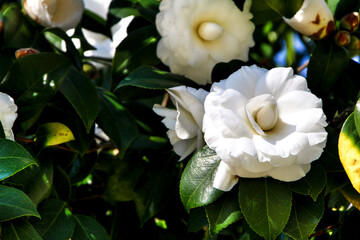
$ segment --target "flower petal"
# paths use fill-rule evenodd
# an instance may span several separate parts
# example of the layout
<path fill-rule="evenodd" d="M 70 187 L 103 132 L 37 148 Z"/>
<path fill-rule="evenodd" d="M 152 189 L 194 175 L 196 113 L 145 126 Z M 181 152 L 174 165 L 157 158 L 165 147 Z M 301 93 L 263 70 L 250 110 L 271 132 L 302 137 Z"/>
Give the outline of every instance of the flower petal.
<path fill-rule="evenodd" d="M 270 176 L 275 179 L 282 181 L 289 182 L 298 180 L 305 176 L 308 171 L 309 171 L 311 167 L 310 164 L 304 164 L 302 165 L 294 164 L 289 166 L 283 167 L 277 167 L 272 169 L 268 171 L 269 176 Z"/>
<path fill-rule="evenodd" d="M 238 177 L 237 176 L 233 174 L 231 169 L 225 162 L 221 161 L 217 169 L 217 171 L 214 179 L 213 186 L 215 188 L 224 191 L 230 191 L 233 187 L 238 181 Z"/>

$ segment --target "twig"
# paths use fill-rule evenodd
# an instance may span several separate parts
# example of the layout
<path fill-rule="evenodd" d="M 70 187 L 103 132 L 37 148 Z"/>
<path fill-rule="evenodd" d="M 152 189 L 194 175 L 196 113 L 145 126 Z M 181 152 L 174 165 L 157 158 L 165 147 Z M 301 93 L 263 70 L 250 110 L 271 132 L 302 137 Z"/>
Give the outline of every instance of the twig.
<path fill-rule="evenodd" d="M 331 230 L 336 228 L 340 226 L 340 223 L 335 223 L 337 224 L 331 225 L 329 226 L 324 229 L 314 233 L 309 236 L 309 239 L 313 237 L 319 236 L 324 234 L 327 233 L 328 230 Z"/>
<path fill-rule="evenodd" d="M 166 107 L 169 99 L 169 94 L 167 93 L 165 93 L 161 106 L 164 107 Z"/>
<path fill-rule="evenodd" d="M 304 64 L 297 68 L 297 72 L 299 72 L 306 68 L 306 66 L 307 68 L 309 64 L 309 60 L 304 63 Z"/>
<path fill-rule="evenodd" d="M 344 122 L 349 115 L 350 114 L 354 111 L 354 108 L 353 107 L 349 107 L 347 108 L 343 111 L 336 117 L 329 122 L 329 125 L 333 127 L 335 127 L 339 125 L 339 124 Z"/>

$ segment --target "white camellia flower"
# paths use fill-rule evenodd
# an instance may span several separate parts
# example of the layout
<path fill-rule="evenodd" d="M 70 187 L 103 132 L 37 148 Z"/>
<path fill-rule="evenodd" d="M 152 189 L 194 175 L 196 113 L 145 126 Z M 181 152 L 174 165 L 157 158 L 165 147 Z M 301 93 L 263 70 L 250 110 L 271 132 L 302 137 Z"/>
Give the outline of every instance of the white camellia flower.
<path fill-rule="evenodd" d="M 59 27 L 65 31 L 75 27 L 81 20 L 83 14 L 84 8 L 83 0 L 24 0 L 23 4 L 25 12 L 34 20 L 44 27 Z"/>
<path fill-rule="evenodd" d="M 204 103 L 205 109 L 203 128 L 205 141 L 210 148 L 214 149 L 221 160 L 214 182 L 214 187 L 224 191 L 230 190 L 236 183 L 239 177 L 252 178 L 265 177 L 269 176 L 282 181 L 295 181 L 305 176 L 310 169 L 311 162 L 319 158 L 322 153 L 326 143 L 327 133 L 324 128 L 327 124 L 322 108 L 322 101 L 310 92 L 307 86 L 306 79 L 298 75 L 293 75 L 292 68 L 276 68 L 268 70 L 254 66 L 243 67 L 227 79 L 214 84 Z"/>
<path fill-rule="evenodd" d="M 17 107 L 14 102 L 13 98 L 12 98 L 8 95 L 4 93 L 0 92 L 0 120 L 4 130 L 7 139 L 9 139 L 14 140 L 14 136 L 12 130 L 13 125 L 17 117 Z"/>
<path fill-rule="evenodd" d="M 157 55 L 163 63 L 170 67 L 171 72 L 185 75 L 199 84 L 204 85 L 211 82 L 211 76 L 212 70 L 216 63 L 223 62 L 227 62 L 236 59 L 247 61 L 248 57 L 249 48 L 255 45 L 252 35 L 256 26 L 250 20 L 253 16 L 249 11 L 251 4 L 251 0 L 245 0 L 243 11 L 240 11 L 232 0 L 162 0 L 160 7 L 160 11 L 156 17 L 156 26 L 159 32 L 162 37 L 157 46 Z"/>
<path fill-rule="evenodd" d="M 154 104 L 153 111 L 164 118 L 162 122 L 169 129 L 167 134 L 176 154 L 182 157 L 179 159 L 182 160 L 195 150 L 199 150 L 204 146 L 204 142 L 202 128 L 204 109 L 204 102 L 208 92 L 202 89 L 197 90 L 191 87 L 180 86 L 174 87 L 167 90 L 173 103 L 176 108 L 176 110 L 163 107 L 158 104 Z"/>
<path fill-rule="evenodd" d="M 131 21 L 133 20 L 134 16 L 130 16 L 122 19 L 111 27 L 112 39 L 100 33 L 93 32 L 86 29 L 82 29 L 83 34 L 86 39 L 92 46 L 96 48 L 95 50 L 89 50 L 84 53 L 85 56 L 90 57 L 97 57 L 113 59 L 116 48 L 120 43 L 127 35 L 127 28 Z M 85 8 L 96 14 L 105 20 L 107 20 L 107 16 L 111 0 L 84 0 Z"/>
<path fill-rule="evenodd" d="M 295 30 L 315 40 L 322 39 L 327 36 L 335 29 L 335 24 L 333 15 L 327 4 L 324 0 L 304 0 L 302 7 L 299 10 L 290 20 L 284 17 L 284 21 L 288 24 Z"/>

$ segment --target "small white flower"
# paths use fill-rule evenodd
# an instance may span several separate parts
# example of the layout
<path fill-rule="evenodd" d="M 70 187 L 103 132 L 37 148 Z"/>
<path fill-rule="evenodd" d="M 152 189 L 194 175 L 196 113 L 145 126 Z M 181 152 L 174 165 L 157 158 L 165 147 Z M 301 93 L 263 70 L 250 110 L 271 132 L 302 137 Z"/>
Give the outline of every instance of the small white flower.
<path fill-rule="evenodd" d="M 269 176 L 282 181 L 295 181 L 305 176 L 310 169 L 310 163 L 319 158 L 326 143 L 327 133 L 324 128 L 327 124 L 322 108 L 322 101 L 310 92 L 307 86 L 306 79 L 298 75 L 293 75 L 292 68 L 276 68 L 268 70 L 254 66 L 248 67 L 243 67 L 227 79 L 214 84 L 204 103 L 205 109 L 203 127 L 205 142 L 214 150 L 221 159 L 214 183 L 214 187 L 226 191 L 230 190 L 237 181 L 238 177 L 252 178 L 265 177 Z"/>
<path fill-rule="evenodd" d="M 202 89 L 197 90 L 190 87 L 180 86 L 178 87 L 174 87 L 167 90 L 173 103 L 176 108 L 176 110 L 165 108 L 158 104 L 154 104 L 153 111 L 164 118 L 162 122 L 169 129 L 167 134 L 176 154 L 182 157 L 179 159 L 182 160 L 194 151 L 196 150 L 200 150 L 204 143 L 202 128 L 204 109 L 204 102 L 208 92 Z"/>
<path fill-rule="evenodd" d="M 236 59 L 247 61 L 248 57 L 249 48 L 255 45 L 252 35 L 256 26 L 249 20 L 253 17 L 249 11 L 251 4 L 251 0 L 246 0 L 243 11 L 239 10 L 232 0 L 163 0 L 160 5 L 160 11 L 156 17 L 156 26 L 159 32 L 162 37 L 159 42 L 157 48 L 157 55 L 163 63 L 170 67 L 171 72 L 185 75 L 200 84 L 204 85 L 211 82 L 211 72 L 216 63 L 222 62 L 226 62 Z"/>
<path fill-rule="evenodd" d="M 0 120 L 4 130 L 7 139 L 9 139 L 14 140 L 14 136 L 12 130 L 13 125 L 17 117 L 17 107 L 15 104 L 13 99 L 8 95 L 4 93 L 0 92 Z"/>
<path fill-rule="evenodd" d="M 44 27 L 59 27 L 65 31 L 75 27 L 81 20 L 83 14 L 84 8 L 83 0 L 24 0 L 23 4 L 25 12 L 34 20 Z"/>
<path fill-rule="evenodd" d="M 291 19 L 283 18 L 285 22 L 291 26 L 295 30 L 315 40 L 322 39 L 327 36 L 335 29 L 334 17 L 333 17 L 332 13 L 327 4 L 324 0 L 304 0 L 302 7 L 299 10 Z"/>

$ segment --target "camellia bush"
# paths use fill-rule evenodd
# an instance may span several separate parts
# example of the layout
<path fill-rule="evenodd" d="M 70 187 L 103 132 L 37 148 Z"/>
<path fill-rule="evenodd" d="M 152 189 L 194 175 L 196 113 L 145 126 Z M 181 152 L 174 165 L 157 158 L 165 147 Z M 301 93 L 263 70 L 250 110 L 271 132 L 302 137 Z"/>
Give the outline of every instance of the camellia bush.
<path fill-rule="evenodd" d="M 360 91 L 360 55 L 359 0 L 43 0 L 0 0 L 0 239 L 7 240 L 165 239 L 237 239 L 245 240 L 360 239 Z"/>

